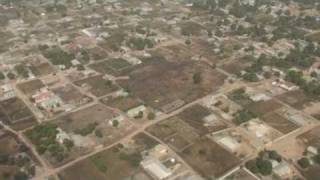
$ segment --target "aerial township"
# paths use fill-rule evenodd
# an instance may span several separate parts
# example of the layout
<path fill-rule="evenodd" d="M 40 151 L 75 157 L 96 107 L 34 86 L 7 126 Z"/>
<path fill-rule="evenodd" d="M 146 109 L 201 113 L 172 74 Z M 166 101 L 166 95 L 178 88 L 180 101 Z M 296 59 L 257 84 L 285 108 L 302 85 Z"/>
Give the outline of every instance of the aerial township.
<path fill-rule="evenodd" d="M 316 0 L 26 0 L 0 0 L 0 179 L 9 180 L 214 180 L 320 180 L 320 2 Z"/>

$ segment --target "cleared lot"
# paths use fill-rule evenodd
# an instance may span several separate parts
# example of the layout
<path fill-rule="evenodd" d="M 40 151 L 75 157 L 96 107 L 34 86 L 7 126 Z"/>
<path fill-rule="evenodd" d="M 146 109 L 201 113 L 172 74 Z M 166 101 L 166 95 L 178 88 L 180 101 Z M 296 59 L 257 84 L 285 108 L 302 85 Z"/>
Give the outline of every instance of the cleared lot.
<path fill-rule="evenodd" d="M 285 134 L 289 133 L 299 128 L 299 126 L 290 121 L 281 115 L 275 112 L 273 112 L 269 114 L 263 117 L 262 116 L 262 120 L 268 124 L 268 125 Z"/>
<path fill-rule="evenodd" d="M 171 111 L 185 103 L 187 103 L 204 96 L 220 87 L 224 82 L 225 76 L 204 63 L 187 61 L 181 62 L 169 62 L 164 59 L 160 58 L 159 59 L 155 59 L 145 63 L 142 67 L 136 69 L 129 73 L 130 79 L 128 80 L 119 81 L 120 85 L 131 92 L 136 96 L 145 101 L 149 105 L 155 108 L 159 108 L 165 111 Z M 199 74 L 199 82 L 194 83 L 194 78 L 195 74 Z M 172 105 L 176 103 L 181 105 Z M 172 106 L 172 108 L 168 108 L 168 106 Z"/>
<path fill-rule="evenodd" d="M 144 177 L 140 179 L 142 180 L 151 180 L 150 176 L 147 176 L 140 166 L 140 162 L 142 158 L 140 154 L 143 151 L 154 147 L 157 143 L 156 141 L 144 134 L 139 134 L 133 138 L 133 142 L 132 146 L 128 147 L 124 147 L 119 144 L 111 148 L 79 162 L 72 166 L 66 169 L 59 174 L 60 180 L 122 180 L 127 179 L 140 180 L 138 177 Z"/>
<path fill-rule="evenodd" d="M 74 82 L 77 86 L 81 87 L 86 88 L 94 95 L 98 97 L 100 97 L 108 94 L 117 90 L 118 90 L 118 87 L 110 81 L 105 79 L 101 76 L 94 76 L 85 79 Z"/>
<path fill-rule="evenodd" d="M 0 116 L 2 121 L 7 124 L 11 126 L 13 129 L 20 130 L 24 129 L 33 125 L 37 122 L 33 114 L 23 101 L 17 98 L 13 98 L 0 102 Z"/>
<path fill-rule="evenodd" d="M 208 179 L 220 177 L 228 171 L 237 166 L 241 162 L 238 158 L 231 153 L 227 151 L 222 147 L 206 138 L 205 138 L 198 141 L 191 146 L 186 149 L 181 153 L 180 153 L 184 160 L 203 176 Z"/>

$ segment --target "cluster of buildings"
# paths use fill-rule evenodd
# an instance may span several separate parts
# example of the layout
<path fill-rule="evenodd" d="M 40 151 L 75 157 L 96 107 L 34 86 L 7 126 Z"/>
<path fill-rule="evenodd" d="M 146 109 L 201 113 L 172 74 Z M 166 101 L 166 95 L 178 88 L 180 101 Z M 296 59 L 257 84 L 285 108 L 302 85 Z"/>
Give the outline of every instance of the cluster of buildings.
<path fill-rule="evenodd" d="M 63 104 L 62 100 L 46 87 L 43 88 L 38 91 L 38 92 L 33 95 L 32 94 L 32 98 L 36 106 L 37 106 L 40 108 L 42 108 L 47 111 L 57 111 Z"/>

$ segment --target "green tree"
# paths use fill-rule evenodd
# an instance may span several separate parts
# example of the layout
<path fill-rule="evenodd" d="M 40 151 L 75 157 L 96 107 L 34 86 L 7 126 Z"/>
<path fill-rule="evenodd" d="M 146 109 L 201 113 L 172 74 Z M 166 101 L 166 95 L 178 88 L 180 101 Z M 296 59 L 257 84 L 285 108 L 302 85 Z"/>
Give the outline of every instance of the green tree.
<path fill-rule="evenodd" d="M 154 120 L 155 118 L 155 113 L 153 112 L 149 112 L 148 115 L 148 119 L 150 120 Z"/>
<path fill-rule="evenodd" d="M 239 111 L 234 120 L 233 121 L 237 124 L 239 125 L 248 121 L 254 118 L 256 118 L 256 115 L 251 112 L 248 110 L 244 109 L 244 110 Z"/>
<path fill-rule="evenodd" d="M 98 130 L 95 130 L 95 133 L 96 137 L 102 138 L 103 136 L 103 134 L 100 129 L 96 129 Z"/>
<path fill-rule="evenodd" d="M 194 72 L 192 79 L 193 77 L 193 82 L 194 84 L 198 84 L 201 83 L 202 79 L 202 74 L 199 72 L 195 73 Z"/>
<path fill-rule="evenodd" d="M 14 175 L 14 180 L 28 180 L 29 178 L 27 174 L 23 172 L 19 171 Z"/>
<path fill-rule="evenodd" d="M 257 168 L 255 160 L 249 160 L 251 161 L 247 161 L 245 164 L 245 167 L 251 171 L 251 172 L 256 174 L 257 173 L 259 172 L 259 169 Z"/>
<path fill-rule="evenodd" d="M 303 73 L 299 71 L 291 70 L 287 72 L 286 79 L 287 80 L 299 86 L 303 86 L 306 83 L 304 79 L 303 78 Z"/>
<path fill-rule="evenodd" d="M 3 172 L 2 174 L 2 178 L 5 180 L 9 180 L 9 179 L 11 175 L 9 172 Z"/>
<path fill-rule="evenodd" d="M 137 115 L 133 118 L 139 119 L 143 118 L 144 114 L 141 110 L 138 114 L 139 115 Z"/>
<path fill-rule="evenodd" d="M 138 167 L 139 166 L 142 159 L 142 157 L 140 153 L 133 153 L 129 154 L 125 153 L 120 153 L 119 158 L 122 160 L 128 161 L 129 162 L 131 166 L 136 167 Z"/>
<path fill-rule="evenodd" d="M 25 78 L 28 78 L 29 76 L 29 74 L 27 68 L 23 65 L 19 64 L 21 65 L 16 65 L 14 68 L 19 75 Z"/>
<path fill-rule="evenodd" d="M 84 71 L 85 69 L 86 68 L 82 65 L 78 65 L 76 66 L 78 71 Z"/>
<path fill-rule="evenodd" d="M 191 45 L 191 40 L 189 39 L 188 38 L 185 42 L 186 45 Z"/>
<path fill-rule="evenodd" d="M 114 127 L 118 127 L 119 125 L 119 121 L 117 120 L 113 120 L 112 123 L 113 128 Z"/>
<path fill-rule="evenodd" d="M 10 72 L 9 73 L 8 72 L 6 76 L 11 80 L 15 79 L 16 77 L 16 75 L 14 73 Z"/>
<path fill-rule="evenodd" d="M 207 30 L 208 36 L 210 39 L 213 35 L 213 34 L 211 30 Z"/>
<path fill-rule="evenodd" d="M 259 173 L 260 173 L 265 176 L 268 175 L 270 175 L 272 172 L 272 164 L 269 160 L 265 160 L 261 158 L 257 158 L 256 163 L 258 170 L 259 168 Z"/>
<path fill-rule="evenodd" d="M 273 150 L 274 151 L 270 151 L 268 152 L 269 158 L 277 161 L 280 162 L 282 161 L 282 157 L 275 151 Z"/>
<path fill-rule="evenodd" d="M 63 143 L 69 151 L 72 147 L 74 147 L 74 142 L 72 140 L 68 139 L 64 139 Z"/>
<path fill-rule="evenodd" d="M 245 81 L 253 82 L 257 82 L 259 79 L 257 75 L 255 74 L 257 73 L 251 72 L 247 72 L 243 75 L 243 79 L 247 80 Z"/>
<path fill-rule="evenodd" d="M 314 78 L 317 78 L 318 76 L 318 74 L 314 71 L 312 72 L 311 72 L 310 76 Z"/>
<path fill-rule="evenodd" d="M 0 154 L 0 164 L 4 165 L 8 163 L 9 161 L 9 155 L 7 154 Z"/>
<path fill-rule="evenodd" d="M 301 167 L 304 169 L 310 166 L 310 163 L 308 159 L 304 157 L 300 159 L 299 158 L 298 163 L 300 166 Z"/>
<path fill-rule="evenodd" d="M 4 74 L 5 73 L 0 72 L 0 80 L 4 80 L 6 78 Z"/>
<path fill-rule="evenodd" d="M 320 155 L 319 154 L 315 156 L 314 157 L 314 161 L 318 164 L 320 165 Z"/>

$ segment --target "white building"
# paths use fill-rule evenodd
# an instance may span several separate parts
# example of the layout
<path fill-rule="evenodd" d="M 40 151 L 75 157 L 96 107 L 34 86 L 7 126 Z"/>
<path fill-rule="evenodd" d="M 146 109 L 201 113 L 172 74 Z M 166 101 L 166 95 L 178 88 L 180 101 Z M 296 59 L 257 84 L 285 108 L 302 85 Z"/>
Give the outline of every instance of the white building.
<path fill-rule="evenodd" d="M 318 151 L 316 147 L 312 146 L 308 146 L 307 148 L 307 152 L 312 154 L 313 155 L 317 155 L 318 153 Z"/>
<path fill-rule="evenodd" d="M 63 144 L 66 139 L 70 140 L 71 139 L 69 135 L 60 128 L 57 128 L 58 132 L 58 134 L 56 136 L 56 140 L 61 144 Z"/>
<path fill-rule="evenodd" d="M 293 170 L 291 169 L 287 163 L 283 162 L 284 163 L 281 163 L 275 167 L 273 169 L 274 174 L 280 178 L 283 179 L 291 179 L 294 174 Z"/>
<path fill-rule="evenodd" d="M 272 98 L 267 95 L 263 93 L 260 93 L 250 96 L 250 99 L 256 102 L 259 101 L 266 101 L 271 99 Z"/>
<path fill-rule="evenodd" d="M 127 113 L 129 117 L 133 118 L 134 117 L 138 116 L 140 112 L 145 112 L 146 111 L 146 107 L 144 105 L 140 105 L 140 106 L 133 108 L 129 110 L 128 111 Z"/>
<path fill-rule="evenodd" d="M 141 165 L 144 169 L 147 172 L 153 177 L 157 179 L 162 180 L 166 178 L 167 178 L 172 175 L 172 171 L 163 165 L 158 159 L 153 158 L 149 158 L 144 160 L 141 162 Z"/>
<path fill-rule="evenodd" d="M 240 0 L 240 2 L 239 0 L 240 4 L 249 5 L 250 6 L 254 6 L 255 4 L 255 0 Z"/>
<path fill-rule="evenodd" d="M 217 140 L 218 143 L 224 146 L 232 152 L 236 152 L 239 147 L 240 147 L 240 143 L 235 139 L 229 136 L 224 136 L 226 137 L 223 137 Z"/>

